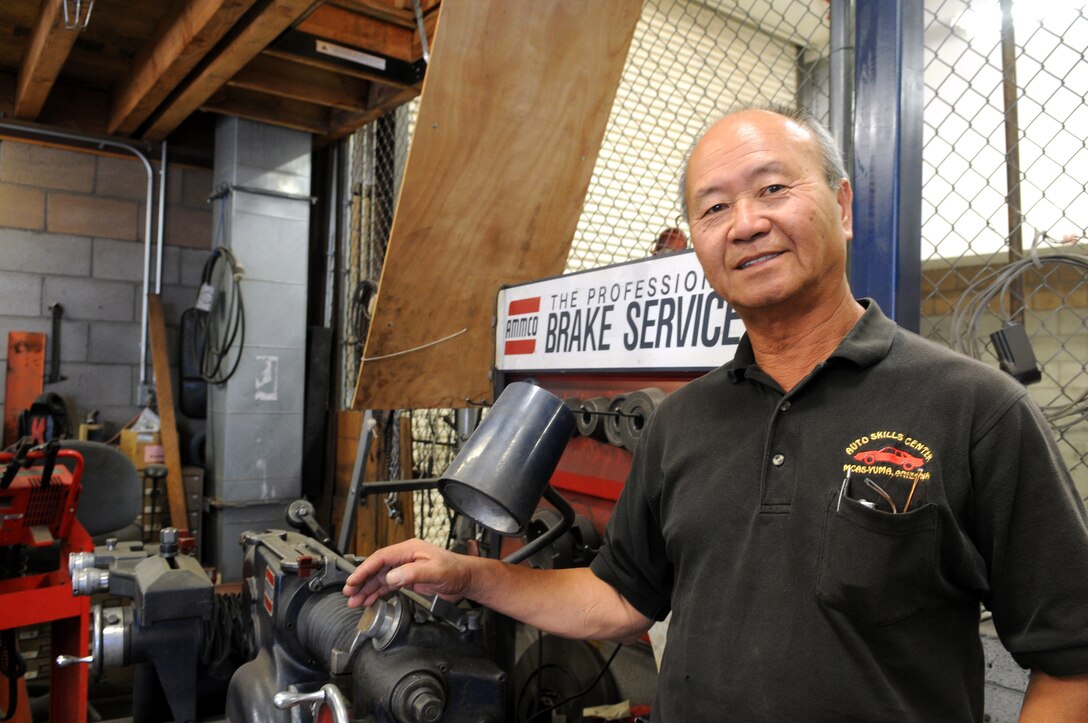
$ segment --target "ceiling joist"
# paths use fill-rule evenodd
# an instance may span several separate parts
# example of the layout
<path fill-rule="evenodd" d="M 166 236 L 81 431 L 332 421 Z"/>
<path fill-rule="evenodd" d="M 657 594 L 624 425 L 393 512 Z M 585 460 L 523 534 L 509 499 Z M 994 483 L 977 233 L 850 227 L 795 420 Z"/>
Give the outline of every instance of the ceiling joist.
<path fill-rule="evenodd" d="M 412 29 L 381 22 L 334 6 L 322 5 L 311 14 L 297 27 L 298 31 L 354 47 L 364 47 L 372 52 L 412 63 L 418 55 L 412 53 L 414 34 Z"/>
<path fill-rule="evenodd" d="M 261 54 L 235 75 L 228 83 L 228 87 L 245 89 L 279 97 L 356 112 L 366 110 L 366 100 L 371 84 L 359 78 L 289 61 L 266 54 Z"/>
<path fill-rule="evenodd" d="M 315 0 L 270 0 L 248 23 L 215 58 L 197 70 L 194 78 L 175 95 L 170 98 L 162 109 L 151 121 L 143 136 L 146 140 L 161 141 L 192 113 L 204 105 L 209 98 L 279 35 L 307 13 L 315 4 Z"/>
<path fill-rule="evenodd" d="M 324 137 L 329 127 L 329 112 L 327 108 L 310 103 L 279 97 L 270 98 L 266 95 L 239 88 L 225 87 L 213 94 L 202 106 L 203 110 L 215 112 L 264 123 L 274 123 L 279 126 L 291 128 Z"/>
<path fill-rule="evenodd" d="M 140 52 L 134 60 L 128 73 L 118 86 L 112 97 L 108 127 L 110 133 L 127 135 L 133 133 L 171 92 L 253 4 L 256 0 L 187 0 L 159 22 L 153 39 Z"/>
<path fill-rule="evenodd" d="M 59 2 L 41 1 L 39 14 L 18 75 L 14 107 L 14 113 L 17 118 L 31 120 L 38 117 L 53 86 L 79 35 L 79 30 L 66 28 L 63 12 L 63 0 Z"/>

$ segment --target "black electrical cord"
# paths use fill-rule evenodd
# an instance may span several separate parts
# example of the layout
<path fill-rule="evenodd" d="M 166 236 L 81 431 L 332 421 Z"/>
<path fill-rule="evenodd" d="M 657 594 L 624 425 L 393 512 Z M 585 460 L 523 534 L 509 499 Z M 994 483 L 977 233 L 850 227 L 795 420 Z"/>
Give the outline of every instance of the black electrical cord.
<path fill-rule="evenodd" d="M 240 364 L 245 337 L 245 312 L 240 282 L 243 277 L 242 269 L 229 249 L 221 246 L 215 249 L 206 261 L 203 270 L 201 284 L 202 288 L 209 287 L 215 290 L 209 309 L 200 311 L 197 318 L 196 331 L 193 337 L 194 354 L 200 361 L 200 375 L 207 383 L 222 384 L 231 378 Z M 197 346 L 196 338 L 202 340 L 202 346 Z M 216 283 L 221 280 L 221 289 Z"/>
<path fill-rule="evenodd" d="M 543 715 L 551 712 L 589 693 L 600 681 L 608 670 L 615 657 L 624 645 L 618 643 L 592 682 L 582 690 L 558 702 L 538 711 L 524 721 L 522 723 L 531 723 Z"/>
<path fill-rule="evenodd" d="M 19 653 L 16 647 L 16 629 L 0 630 L 0 672 L 8 679 L 9 685 L 8 704 L 10 708 L 6 713 L 0 709 L 0 721 L 7 721 L 13 718 L 18 706 L 18 679 L 24 676 L 27 668 L 25 660 Z"/>

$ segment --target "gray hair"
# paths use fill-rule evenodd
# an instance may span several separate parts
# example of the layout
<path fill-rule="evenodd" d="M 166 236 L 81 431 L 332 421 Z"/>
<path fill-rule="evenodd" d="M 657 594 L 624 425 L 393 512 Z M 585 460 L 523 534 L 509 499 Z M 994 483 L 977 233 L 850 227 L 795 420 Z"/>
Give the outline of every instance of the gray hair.
<path fill-rule="evenodd" d="M 797 123 L 810 132 L 816 140 L 826 180 L 831 190 L 838 192 L 843 179 L 848 178 L 841 150 L 829 130 L 805 108 L 766 103 L 740 105 L 733 107 L 725 113 L 713 124 L 702 131 L 685 154 L 679 180 L 679 191 L 681 208 L 685 221 L 690 221 L 686 197 L 687 169 L 691 154 L 698 142 L 714 124 L 737 113 L 753 110 L 766 111 L 780 115 Z"/>

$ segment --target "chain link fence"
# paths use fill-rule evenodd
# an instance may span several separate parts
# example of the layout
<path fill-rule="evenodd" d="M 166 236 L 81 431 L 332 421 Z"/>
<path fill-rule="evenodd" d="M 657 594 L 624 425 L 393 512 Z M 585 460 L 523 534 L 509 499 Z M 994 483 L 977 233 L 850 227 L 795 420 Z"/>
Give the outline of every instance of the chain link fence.
<path fill-rule="evenodd" d="M 925 72 L 922 235 L 922 334 L 997 366 L 1000 360 L 989 335 L 1016 324 L 1005 336 L 1014 340 L 1022 326 L 1037 365 L 1021 364 L 1026 382 L 1036 366 L 1041 377 L 1027 388 L 1051 421 L 1060 449 L 1084 498 L 1088 493 L 1088 252 L 1084 230 L 1088 222 L 1088 156 L 1083 129 L 1088 127 L 1088 66 L 1083 43 L 1088 24 L 1083 2 L 1007 2 L 1012 13 L 1004 14 L 998 0 L 927 0 L 925 4 Z"/>
<path fill-rule="evenodd" d="M 649 256 L 658 242 L 681 233 L 686 240 L 690 234 L 682 216 L 678 186 L 684 158 L 698 136 L 725 111 L 738 104 L 769 103 L 804 106 L 825 121 L 829 104 L 829 5 L 798 0 L 733 2 L 729 1 L 647 0 L 635 32 L 567 263 L 570 272 Z"/>

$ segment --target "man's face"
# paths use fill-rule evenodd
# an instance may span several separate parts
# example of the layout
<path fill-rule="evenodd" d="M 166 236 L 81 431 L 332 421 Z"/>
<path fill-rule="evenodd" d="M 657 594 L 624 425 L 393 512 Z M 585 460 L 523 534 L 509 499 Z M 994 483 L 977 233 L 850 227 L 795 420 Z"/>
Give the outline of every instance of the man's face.
<path fill-rule="evenodd" d="M 712 128 L 697 145 L 689 161 L 686 192 L 694 248 L 712 287 L 738 310 L 768 309 L 785 304 L 813 305 L 836 298 L 845 288 L 846 243 L 852 236 L 851 189 L 845 180 L 837 192 L 829 188 L 816 139 L 804 127 L 780 115 L 764 111 L 745 111 L 729 116 Z"/>

